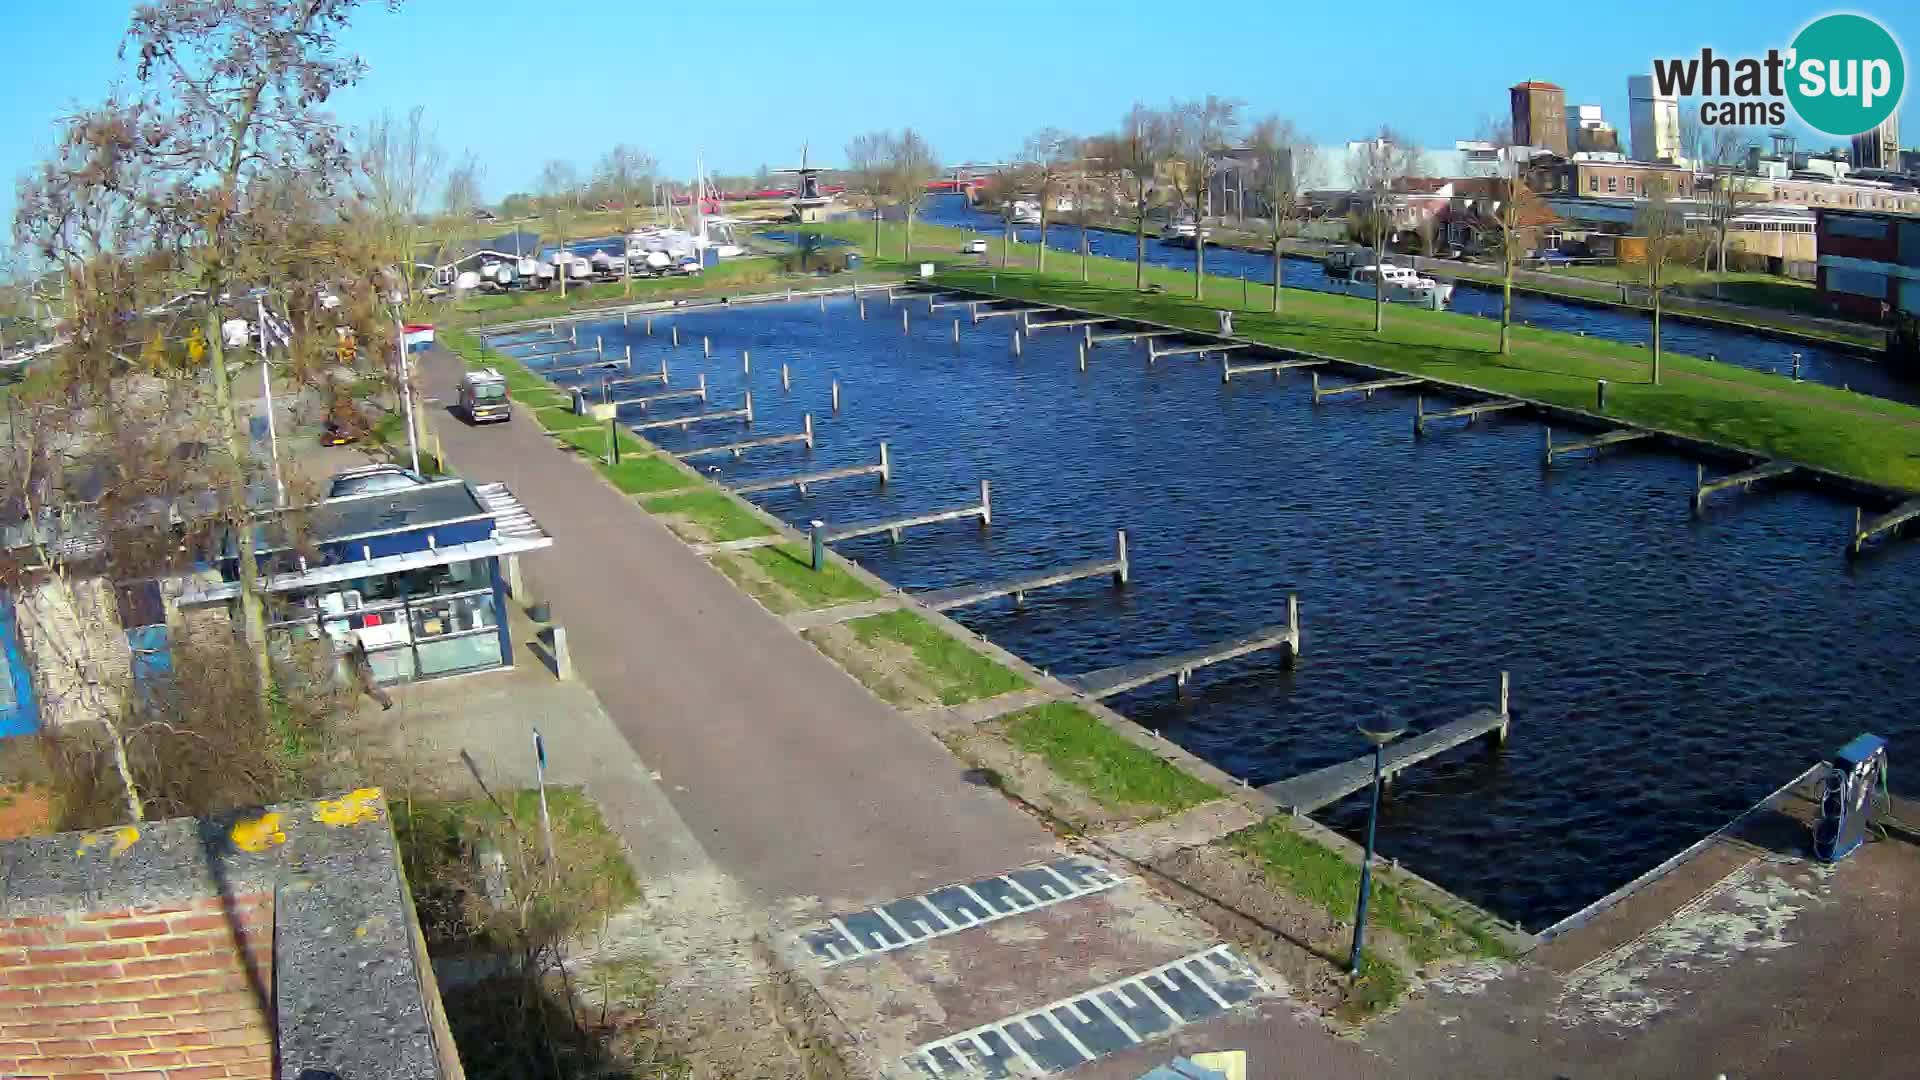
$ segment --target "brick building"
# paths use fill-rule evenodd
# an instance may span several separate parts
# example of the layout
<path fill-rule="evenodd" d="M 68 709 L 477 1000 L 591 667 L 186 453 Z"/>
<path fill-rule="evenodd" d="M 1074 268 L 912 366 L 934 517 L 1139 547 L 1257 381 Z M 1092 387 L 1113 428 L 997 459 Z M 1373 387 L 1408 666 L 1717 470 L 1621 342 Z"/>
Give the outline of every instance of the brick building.
<path fill-rule="evenodd" d="M 1555 84 L 1542 81 L 1525 81 L 1510 88 L 1511 122 L 1514 141 L 1522 145 L 1544 148 L 1564 157 L 1569 153 L 1565 91 Z"/>
<path fill-rule="evenodd" d="M 1819 256 L 1816 282 L 1820 299 L 1848 315 L 1879 321 L 1899 313 L 1920 316 L 1920 219 L 1888 212 L 1823 209 L 1816 211 Z"/>

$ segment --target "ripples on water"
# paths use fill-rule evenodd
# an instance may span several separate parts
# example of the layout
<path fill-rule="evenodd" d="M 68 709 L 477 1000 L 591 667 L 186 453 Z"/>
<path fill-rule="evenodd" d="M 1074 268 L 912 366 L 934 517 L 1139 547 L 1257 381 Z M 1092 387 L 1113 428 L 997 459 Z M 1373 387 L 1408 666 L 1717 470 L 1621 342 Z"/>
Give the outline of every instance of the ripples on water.
<path fill-rule="evenodd" d="M 994 481 L 995 524 L 988 534 L 959 523 L 839 546 L 885 579 L 913 590 L 980 582 L 1109 553 L 1115 527 L 1129 529 L 1135 584 L 1121 594 L 1096 581 L 954 613 L 965 624 L 1040 666 L 1065 674 L 1193 647 L 1283 619 L 1288 592 L 1300 594 L 1306 650 L 1292 673 L 1262 655 L 1201 672 L 1184 704 L 1163 683 L 1112 704 L 1235 775 L 1266 783 L 1363 753 L 1353 722 L 1384 706 L 1423 729 L 1494 703 L 1499 669 L 1512 671 L 1515 721 L 1504 753 L 1468 747 L 1402 774 L 1384 808 L 1380 850 L 1475 901 L 1535 928 L 1584 905 L 1712 830 L 1857 732 L 1888 735 L 1896 765 L 1920 745 L 1911 627 L 1920 544 L 1895 544 L 1850 568 L 1842 557 L 1852 506 L 1789 489 L 1721 496 L 1699 522 L 1687 513 L 1694 463 L 1665 453 L 1626 451 L 1540 470 L 1541 426 L 1513 417 L 1411 437 L 1412 398 L 1390 392 L 1313 407 L 1303 377 L 1249 378 L 1228 384 L 1190 358 L 1147 368 L 1143 350 L 1102 346 L 1081 375 L 1071 334 L 1041 333 L 1014 359 L 1003 320 L 964 328 L 961 345 L 950 342 L 951 313 L 914 308 L 908 336 L 884 300 L 870 301 L 867 322 L 847 299 L 656 316 L 654 337 L 615 322 L 581 325 L 580 335 L 634 346 L 636 371 L 656 366 L 672 318 L 687 343 L 711 335 L 713 360 L 686 346 L 672 356 L 676 386 L 706 371 L 717 409 L 734 407 L 743 388 L 738 351 L 751 348 L 758 434 L 794 431 L 813 412 L 819 449 L 783 447 L 720 463 L 722 482 L 872 461 L 878 440 L 891 441 L 897 480 L 883 492 L 865 480 L 755 497 L 784 520 L 844 522 L 968 504 L 982 476 Z M 652 433 L 672 450 L 742 438 L 739 427 Z M 1322 815 L 1351 836 L 1364 824 L 1358 796 Z M 842 381 L 844 414 L 830 415 L 829 379 Z M 793 392 L 780 391 L 780 362 L 793 366 Z"/>

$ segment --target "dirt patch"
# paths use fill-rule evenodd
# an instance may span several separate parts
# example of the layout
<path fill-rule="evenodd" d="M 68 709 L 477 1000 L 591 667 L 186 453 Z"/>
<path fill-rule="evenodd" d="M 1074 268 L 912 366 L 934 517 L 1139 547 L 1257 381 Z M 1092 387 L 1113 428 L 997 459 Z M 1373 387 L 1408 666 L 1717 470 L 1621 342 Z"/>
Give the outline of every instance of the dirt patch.
<path fill-rule="evenodd" d="M 979 769 L 989 770 L 995 786 L 1043 816 L 1085 833 L 1118 830 L 1161 815 L 1162 808 L 1153 805 L 1115 806 L 1104 804 L 1083 789 L 1056 774 L 1042 758 L 1013 746 L 1006 738 L 1002 724 L 992 723 L 941 735 L 943 741 L 957 755 Z"/>
<path fill-rule="evenodd" d="M 753 560 L 735 552 L 722 552 L 714 555 L 712 561 L 728 578 L 775 614 L 785 614 L 800 610 L 805 606 L 792 593 L 774 580 Z"/>
<path fill-rule="evenodd" d="M 884 700 L 902 709 L 943 705 L 939 691 L 919 678 L 920 664 L 912 648 L 904 644 L 883 639 L 863 641 L 843 623 L 807 630 L 803 636 Z"/>
<path fill-rule="evenodd" d="M 662 523 L 679 538 L 690 543 L 703 543 L 710 542 L 715 538 L 700 521 L 683 514 L 650 511 L 656 519 Z"/>
<path fill-rule="evenodd" d="M 53 807 L 52 794 L 47 788 L 32 784 L 0 785 L 0 841 L 47 834 L 53 831 Z"/>

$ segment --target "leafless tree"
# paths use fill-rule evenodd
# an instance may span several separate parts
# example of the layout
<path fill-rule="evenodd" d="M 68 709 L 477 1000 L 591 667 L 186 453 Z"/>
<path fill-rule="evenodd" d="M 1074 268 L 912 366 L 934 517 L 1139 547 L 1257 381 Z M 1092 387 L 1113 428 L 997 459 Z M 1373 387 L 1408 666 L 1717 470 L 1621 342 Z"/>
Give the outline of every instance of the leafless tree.
<path fill-rule="evenodd" d="M 1523 179 L 1525 164 L 1520 158 L 1526 149 L 1514 136 L 1511 124 L 1488 121 L 1483 127 L 1482 141 L 1492 144 L 1499 157 L 1499 172 L 1493 181 L 1494 197 L 1476 216 L 1484 243 L 1500 260 L 1502 271 L 1502 300 L 1499 347 L 1500 355 L 1511 354 L 1511 329 L 1513 321 L 1513 283 L 1516 267 L 1528 252 L 1527 229 L 1536 227 L 1539 220 L 1547 214 L 1543 203 Z"/>
<path fill-rule="evenodd" d="M 1121 190 L 1128 217 L 1133 222 L 1136 245 L 1136 290 L 1145 290 L 1145 231 L 1150 215 L 1164 205 L 1170 192 L 1162 182 L 1160 174 L 1174 150 L 1172 125 L 1168 115 L 1136 102 L 1122 120 L 1120 129 L 1111 138 L 1112 166 L 1121 177 Z"/>
<path fill-rule="evenodd" d="M 866 198 L 872 205 L 874 224 L 874 258 L 880 256 L 882 207 L 892 192 L 890 143 L 892 138 L 885 132 L 873 132 L 856 136 L 847 143 L 845 150 L 847 159 L 846 178 L 849 191 Z"/>
<path fill-rule="evenodd" d="M 1363 193 L 1369 201 L 1368 213 L 1372 222 L 1376 253 L 1375 288 L 1376 297 L 1374 331 L 1381 332 L 1384 327 L 1385 288 L 1380 267 L 1384 267 L 1403 180 L 1420 172 L 1422 155 L 1413 141 L 1384 125 L 1376 135 L 1357 144 L 1351 155 L 1349 172 L 1356 191 Z"/>
<path fill-rule="evenodd" d="M 1060 129 L 1048 126 L 1027 137 L 1018 160 L 1022 176 L 1033 188 L 1039 203 L 1040 230 L 1036 270 L 1044 274 L 1047 246 L 1047 231 L 1050 215 L 1060 196 L 1080 168 L 1079 140 Z"/>
<path fill-rule="evenodd" d="M 633 226 L 633 213 L 635 205 L 644 198 L 658 170 L 656 159 L 637 147 L 624 143 L 616 145 L 602 157 L 596 167 L 595 184 L 609 202 L 618 203 L 622 208 L 623 226 L 630 231 Z"/>
<path fill-rule="evenodd" d="M 1672 182 L 1666 175 L 1655 173 L 1648 179 L 1646 196 L 1640 203 L 1635 214 L 1635 232 L 1644 238 L 1644 260 L 1640 268 L 1648 291 L 1652 314 L 1651 382 L 1657 386 L 1661 381 L 1662 347 L 1661 327 L 1664 292 L 1672 269 L 1690 260 L 1685 229 L 1685 207 L 1676 197 Z"/>
<path fill-rule="evenodd" d="M 572 163 L 559 159 L 550 159 L 543 166 L 538 181 L 538 190 L 551 209 L 578 209 L 581 192 L 579 172 Z"/>
<path fill-rule="evenodd" d="M 1250 138 L 1254 154 L 1254 170 L 1271 231 L 1273 290 L 1272 312 L 1280 313 L 1286 237 L 1293 230 L 1306 193 L 1318 173 L 1318 155 L 1310 141 L 1300 134 L 1291 122 L 1271 114 L 1256 124 Z"/>
<path fill-rule="evenodd" d="M 447 159 L 426 119 L 424 106 L 414 106 L 402 121 L 385 111 L 357 136 L 357 162 L 362 204 L 381 240 L 392 266 L 411 268 L 418 235 Z M 410 284 L 410 272 L 403 277 Z"/>
<path fill-rule="evenodd" d="M 1181 198 L 1188 203 L 1195 225 L 1195 298 L 1203 298 L 1205 266 L 1205 222 L 1209 189 L 1216 167 L 1214 154 L 1226 146 L 1238 128 L 1241 102 L 1208 94 L 1206 98 L 1172 105 L 1169 110 L 1174 156 L 1181 164 Z"/>
<path fill-rule="evenodd" d="M 1752 130 L 1731 126 L 1713 126 L 1702 142 L 1701 157 L 1693 166 L 1699 176 L 1695 185 L 1714 241 L 1702 252 L 1702 270 L 1706 272 L 1710 258 L 1723 278 L 1727 270 L 1727 252 L 1731 223 L 1742 203 L 1750 199 L 1738 169 L 1740 161 L 1757 141 Z M 1716 277 L 1715 288 L 1718 295 L 1720 279 Z"/>
<path fill-rule="evenodd" d="M 916 214 L 929 195 L 927 187 L 938 175 L 939 167 L 936 154 L 931 144 L 913 128 L 908 127 L 889 140 L 888 153 L 890 184 L 895 202 L 901 208 L 905 224 L 904 257 L 910 258 L 913 225 Z"/>

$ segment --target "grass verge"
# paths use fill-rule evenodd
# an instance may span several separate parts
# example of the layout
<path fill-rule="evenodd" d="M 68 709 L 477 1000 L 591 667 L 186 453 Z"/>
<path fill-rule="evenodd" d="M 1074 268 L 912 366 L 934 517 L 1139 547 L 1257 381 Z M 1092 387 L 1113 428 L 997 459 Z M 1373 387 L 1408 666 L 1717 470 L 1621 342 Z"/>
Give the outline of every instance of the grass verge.
<path fill-rule="evenodd" d="M 954 705 L 1027 688 L 1027 680 L 915 613 L 902 610 L 864 617 L 850 622 L 846 626 L 862 643 L 870 646 L 888 641 L 911 649 L 918 668 L 913 677 L 934 691 L 943 705 Z"/>
<path fill-rule="evenodd" d="M 651 513 L 686 519 L 701 535 L 686 537 L 698 541 L 721 542 L 768 535 L 774 531 L 732 497 L 722 492 L 710 490 L 698 490 L 677 494 L 649 498 L 641 505 Z"/>
<path fill-rule="evenodd" d="M 811 570 L 809 551 L 797 544 L 781 544 L 734 553 L 722 553 L 714 557 L 713 563 L 737 585 L 773 612 L 782 614 L 874 599 L 877 592 L 831 561 L 820 571 Z"/>
<path fill-rule="evenodd" d="M 1102 804 L 1114 808 L 1152 806 L 1170 814 L 1220 797 L 1220 792 L 1118 734 L 1078 705 L 1056 701 L 1012 714 L 1004 723 L 1008 738 L 1019 749 L 1042 757 L 1055 773 L 1086 791 Z"/>

